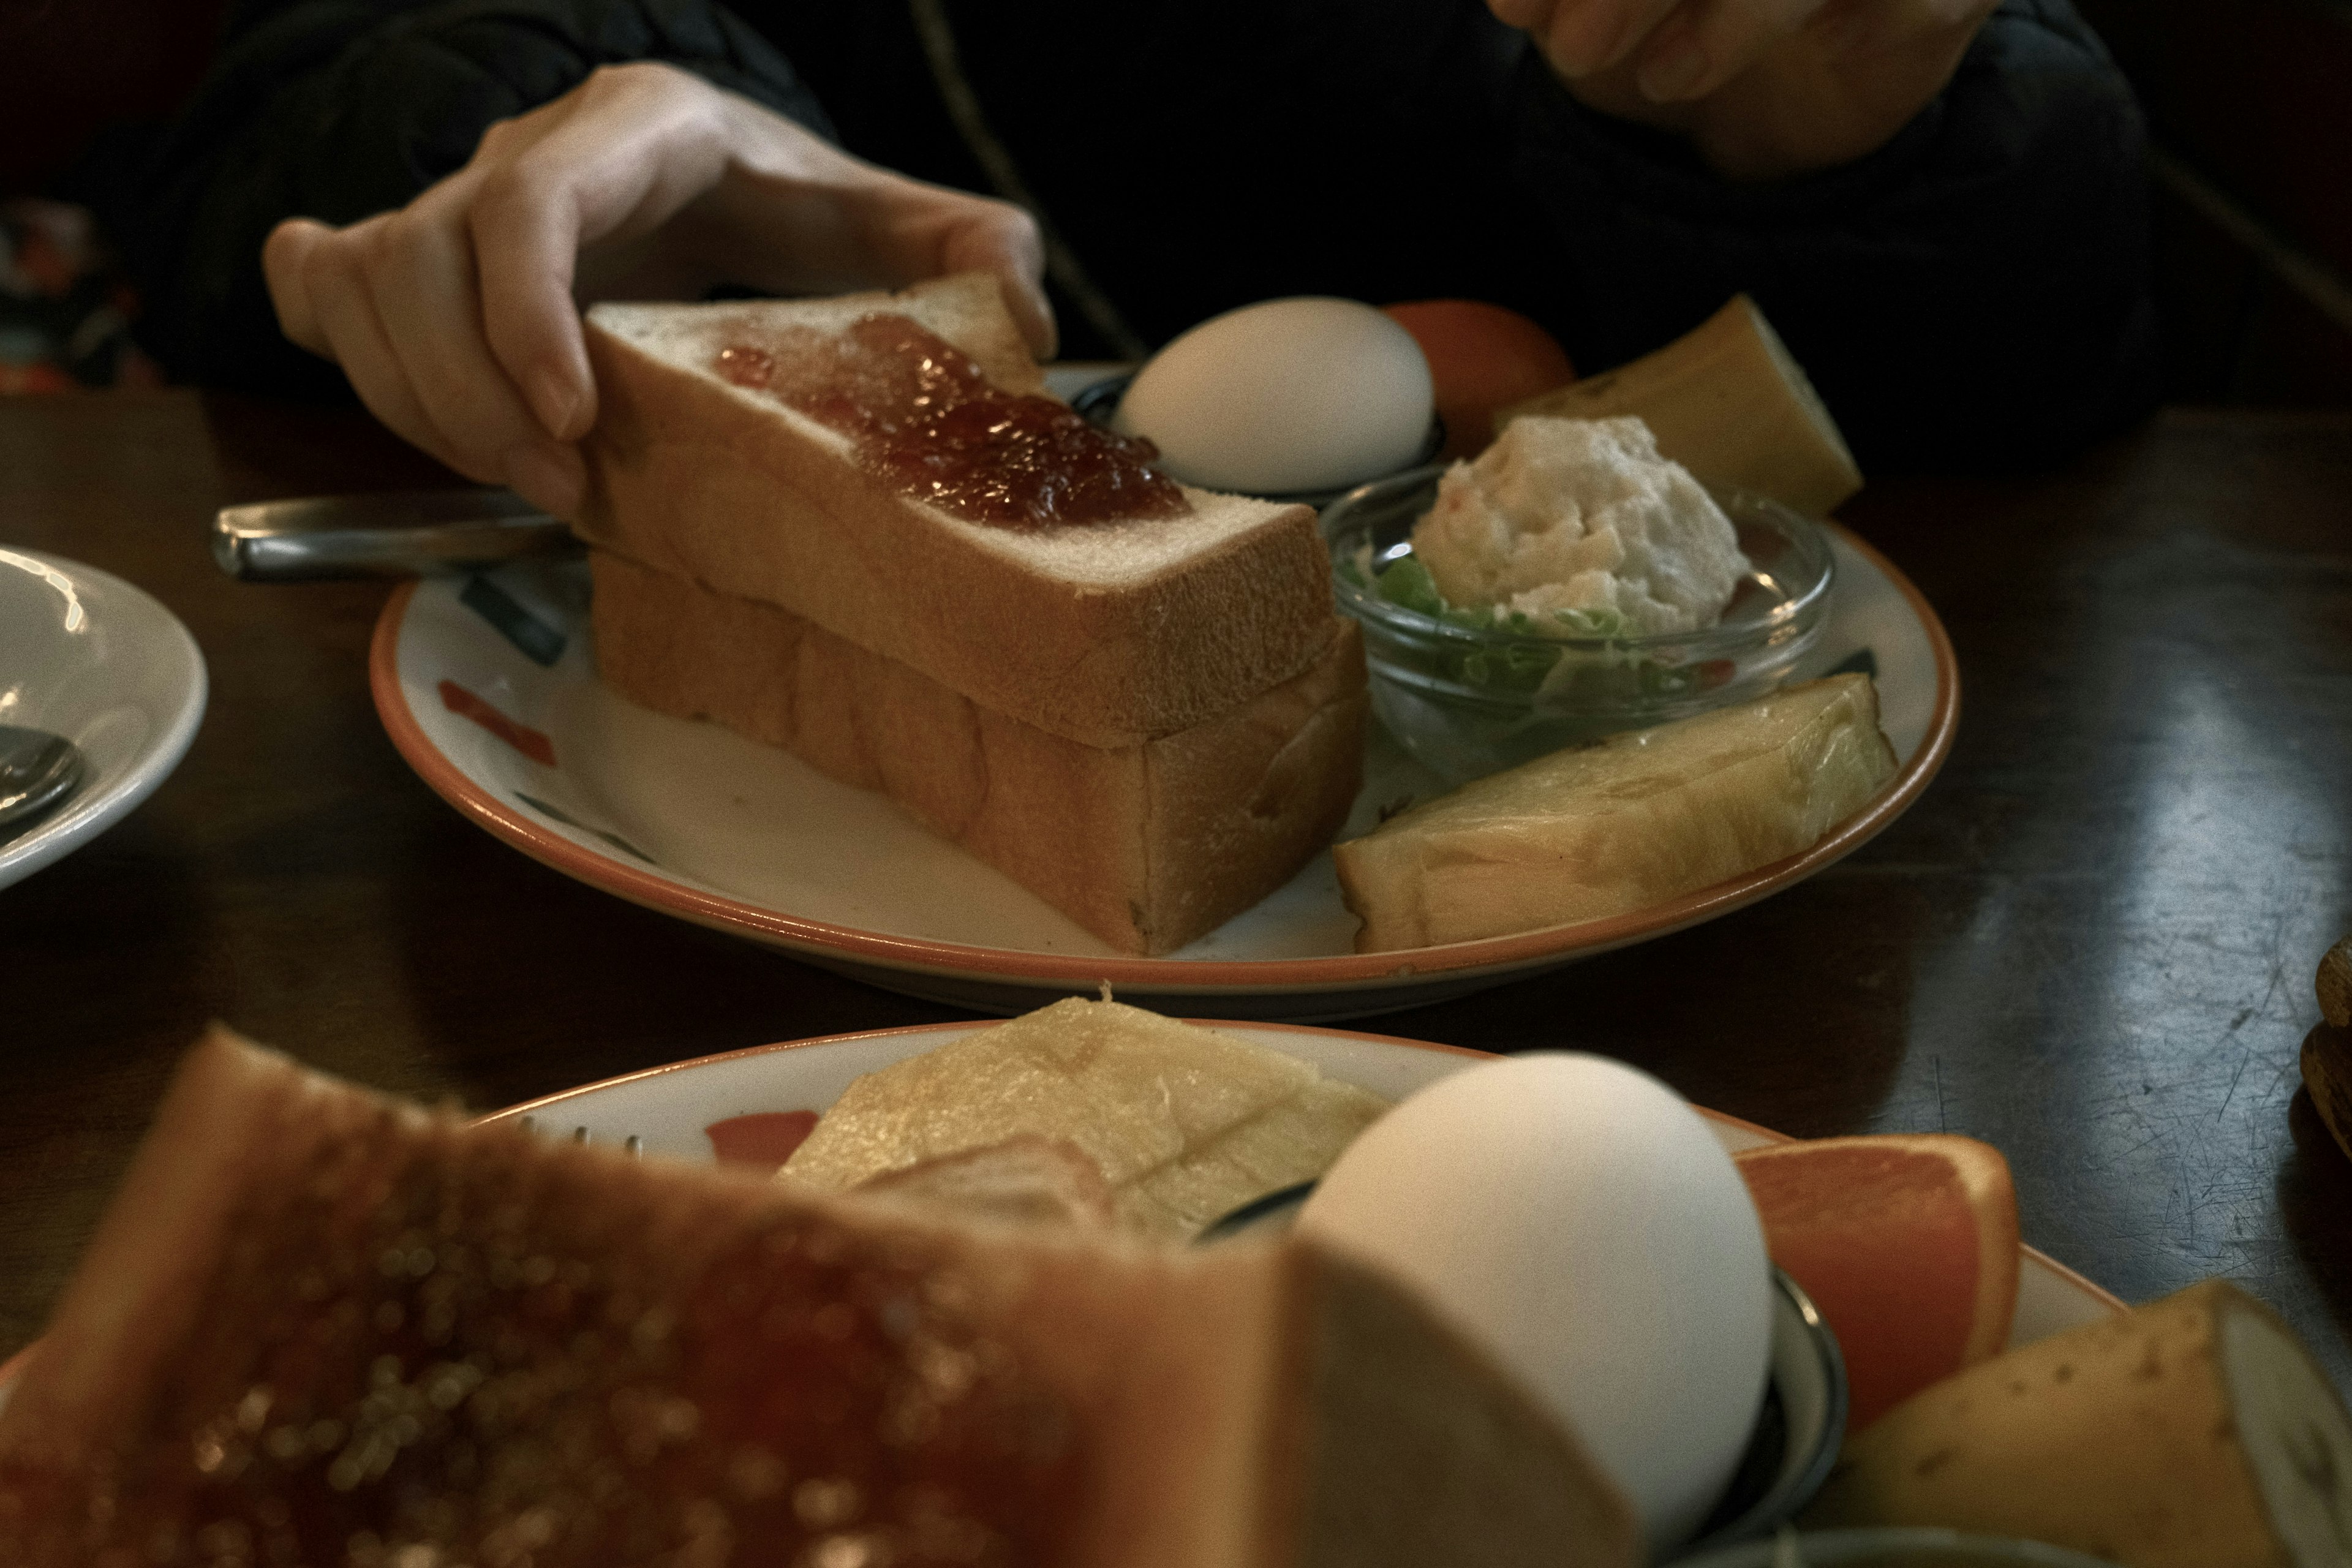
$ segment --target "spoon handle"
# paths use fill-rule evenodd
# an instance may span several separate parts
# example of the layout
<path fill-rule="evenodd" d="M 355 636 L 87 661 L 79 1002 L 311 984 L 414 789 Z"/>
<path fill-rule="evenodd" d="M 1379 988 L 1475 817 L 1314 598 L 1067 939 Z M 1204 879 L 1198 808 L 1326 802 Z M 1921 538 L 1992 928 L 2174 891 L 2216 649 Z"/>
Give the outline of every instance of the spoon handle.
<path fill-rule="evenodd" d="M 214 557 L 224 573 L 243 582 L 283 583 L 344 578 L 458 574 L 524 557 L 573 554 L 582 547 L 563 522 L 541 512 L 509 490 L 407 492 L 299 499 L 226 508 L 218 512 L 211 538 Z"/>

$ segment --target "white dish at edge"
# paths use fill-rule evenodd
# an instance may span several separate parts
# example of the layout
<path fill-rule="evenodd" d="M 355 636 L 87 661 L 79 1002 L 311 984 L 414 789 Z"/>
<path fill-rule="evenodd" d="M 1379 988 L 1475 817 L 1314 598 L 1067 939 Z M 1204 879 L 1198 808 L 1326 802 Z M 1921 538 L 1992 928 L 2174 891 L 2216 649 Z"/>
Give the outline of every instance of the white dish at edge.
<path fill-rule="evenodd" d="M 86 776 L 69 799 L 12 837 L 0 837 L 0 889 L 23 879 L 93 839 L 141 805 L 180 763 L 201 723 L 208 690 L 205 659 L 184 625 L 151 595 L 106 572 L 43 552 L 0 547 L 0 722 L 58 732 L 81 749 Z"/>

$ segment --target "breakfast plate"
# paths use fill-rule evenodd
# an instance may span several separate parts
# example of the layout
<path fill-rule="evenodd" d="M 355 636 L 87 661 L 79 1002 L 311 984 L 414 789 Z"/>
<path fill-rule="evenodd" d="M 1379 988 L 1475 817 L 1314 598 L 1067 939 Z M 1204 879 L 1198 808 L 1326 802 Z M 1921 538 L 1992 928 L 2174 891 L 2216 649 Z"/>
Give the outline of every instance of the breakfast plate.
<path fill-rule="evenodd" d="M 83 781 L 63 804 L 13 835 L 0 827 L 0 888 L 21 879 L 91 840 L 137 808 L 176 767 L 199 728 L 207 696 L 206 666 L 192 637 L 175 617 L 152 596 L 112 574 L 55 555 L 0 547 L 0 722 L 60 734 L 79 748 L 84 759 Z"/>
<path fill-rule="evenodd" d="M 656 1068 L 560 1092 L 493 1113 L 484 1122 L 518 1122 L 549 1138 L 568 1139 L 704 1164 L 725 1159 L 771 1170 L 856 1078 L 962 1038 L 988 1025 L 954 1023 L 784 1042 Z M 1398 1100 L 1448 1074 L 1493 1058 L 1474 1050 L 1363 1033 L 1284 1024 L 1214 1023 L 1213 1026 L 1249 1043 L 1310 1061 L 1328 1075 Z M 2021 1247 L 2019 1289 L 2010 1343 L 2023 1344 L 2123 1310 L 2116 1298 L 2030 1247 Z M 1733 1151 L 1781 1141 L 1780 1134 L 1702 1108 L 1701 1113 L 1724 1148 Z M 19 1369 L 37 1344 L 0 1366 L 0 1404 L 5 1404 Z"/>
<path fill-rule="evenodd" d="M 1630 914 L 1501 938 L 1360 955 L 1328 853 L 1257 906 L 1169 957 L 1120 954 L 998 872 L 926 830 L 882 796 L 832 781 L 794 757 L 719 728 L 640 710 L 598 682 L 590 638 L 587 570 L 578 563 L 521 562 L 475 577 L 428 579 L 396 589 L 377 624 L 371 658 L 372 693 L 389 736 L 430 787 L 493 835 L 566 875 L 650 908 L 763 943 L 877 985 L 979 1010 L 1010 1012 L 1111 983 L 1124 998 L 1186 1011 L 1211 996 L 1227 1016 L 1335 1019 L 1428 1004 L 1684 928 L 1742 907 L 1811 876 L 1875 836 L 1916 799 L 1947 755 L 1958 721 L 1958 678 L 1948 638 L 1923 597 L 1885 558 L 1847 531 L 1831 529 L 1839 582 L 1835 607 L 1799 679 L 1853 668 L 1874 671 L 1899 770 L 1875 800 L 1811 849 L 1716 886 Z M 1440 786 L 1375 729 L 1348 837 L 1368 830 L 1389 803 Z"/>
<path fill-rule="evenodd" d="M 524 1120 L 548 1134 L 625 1146 L 633 1139 L 641 1152 L 702 1163 L 714 1162 L 724 1146 L 731 1157 L 773 1165 L 775 1139 L 790 1143 L 858 1077 L 991 1026 L 983 1023 L 952 1023 L 824 1037 L 754 1047 L 643 1070 L 510 1107 L 485 1120 Z M 1438 1078 L 1492 1058 L 1465 1048 L 1353 1031 L 1294 1025 L 1202 1020 L 1243 1040 L 1311 1061 L 1325 1073 L 1396 1100 Z M 2021 1247 L 2019 1295 L 2010 1343 L 2027 1343 L 2124 1310 L 2120 1300 L 2031 1247 Z M 1781 1134 L 1701 1107 L 1719 1142 L 1730 1151 L 1785 1141 Z"/>

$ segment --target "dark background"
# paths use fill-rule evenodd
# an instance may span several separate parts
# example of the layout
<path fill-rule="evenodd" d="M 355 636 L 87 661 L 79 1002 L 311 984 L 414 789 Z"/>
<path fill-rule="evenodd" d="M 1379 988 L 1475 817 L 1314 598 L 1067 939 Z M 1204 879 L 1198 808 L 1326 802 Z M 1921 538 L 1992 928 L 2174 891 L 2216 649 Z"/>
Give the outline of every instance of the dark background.
<path fill-rule="evenodd" d="M 2158 237 L 2169 347 L 2169 396 L 2175 402 L 2273 406 L 2352 405 L 2352 0 L 2244 0 L 2221 7 L 2189 0 L 2075 0 L 2107 40 L 2142 95 L 2156 132 Z M 129 127 L 163 121 L 194 85 L 205 67 L 225 0 L 0 0 L 0 195 L 71 195 L 130 140 Z"/>

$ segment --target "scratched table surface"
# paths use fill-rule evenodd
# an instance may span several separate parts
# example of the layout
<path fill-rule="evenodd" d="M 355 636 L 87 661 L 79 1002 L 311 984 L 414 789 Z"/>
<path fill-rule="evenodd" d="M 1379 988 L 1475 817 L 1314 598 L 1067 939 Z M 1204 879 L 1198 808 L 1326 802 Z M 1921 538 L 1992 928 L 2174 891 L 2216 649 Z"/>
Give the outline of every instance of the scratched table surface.
<path fill-rule="evenodd" d="M 1725 920 L 1538 978 L 1368 1025 L 1383 1032 L 1490 1049 L 1586 1047 L 1642 1064 L 1701 1102 L 1798 1135 L 1947 1129 L 1991 1140 L 2013 1163 L 2025 1238 L 2134 1301 L 2222 1273 L 2274 1303 L 2352 1388 L 2352 1169 L 2299 1090 L 2297 1047 L 2315 1019 L 2315 963 L 2352 925 L 2352 415 L 2179 411 L 2052 474 L 1876 482 L 1844 515 L 1917 582 L 1952 632 L 1964 679 L 1959 738 L 1940 779 L 1893 829 L 1825 875 Z M 755 1043 L 958 1016 L 626 904 L 545 869 L 470 826 L 409 772 L 375 721 L 364 666 L 384 585 L 237 586 L 209 563 L 204 530 L 222 503 L 450 481 L 357 415 L 174 394 L 0 400 L 0 540 L 100 566 L 148 589 L 189 626 L 211 667 L 211 709 L 184 763 L 142 807 L 93 843 L 0 896 L 0 1353 L 34 1338 L 184 1046 L 213 1017 L 368 1085 L 487 1109 L 623 1071 Z"/>

